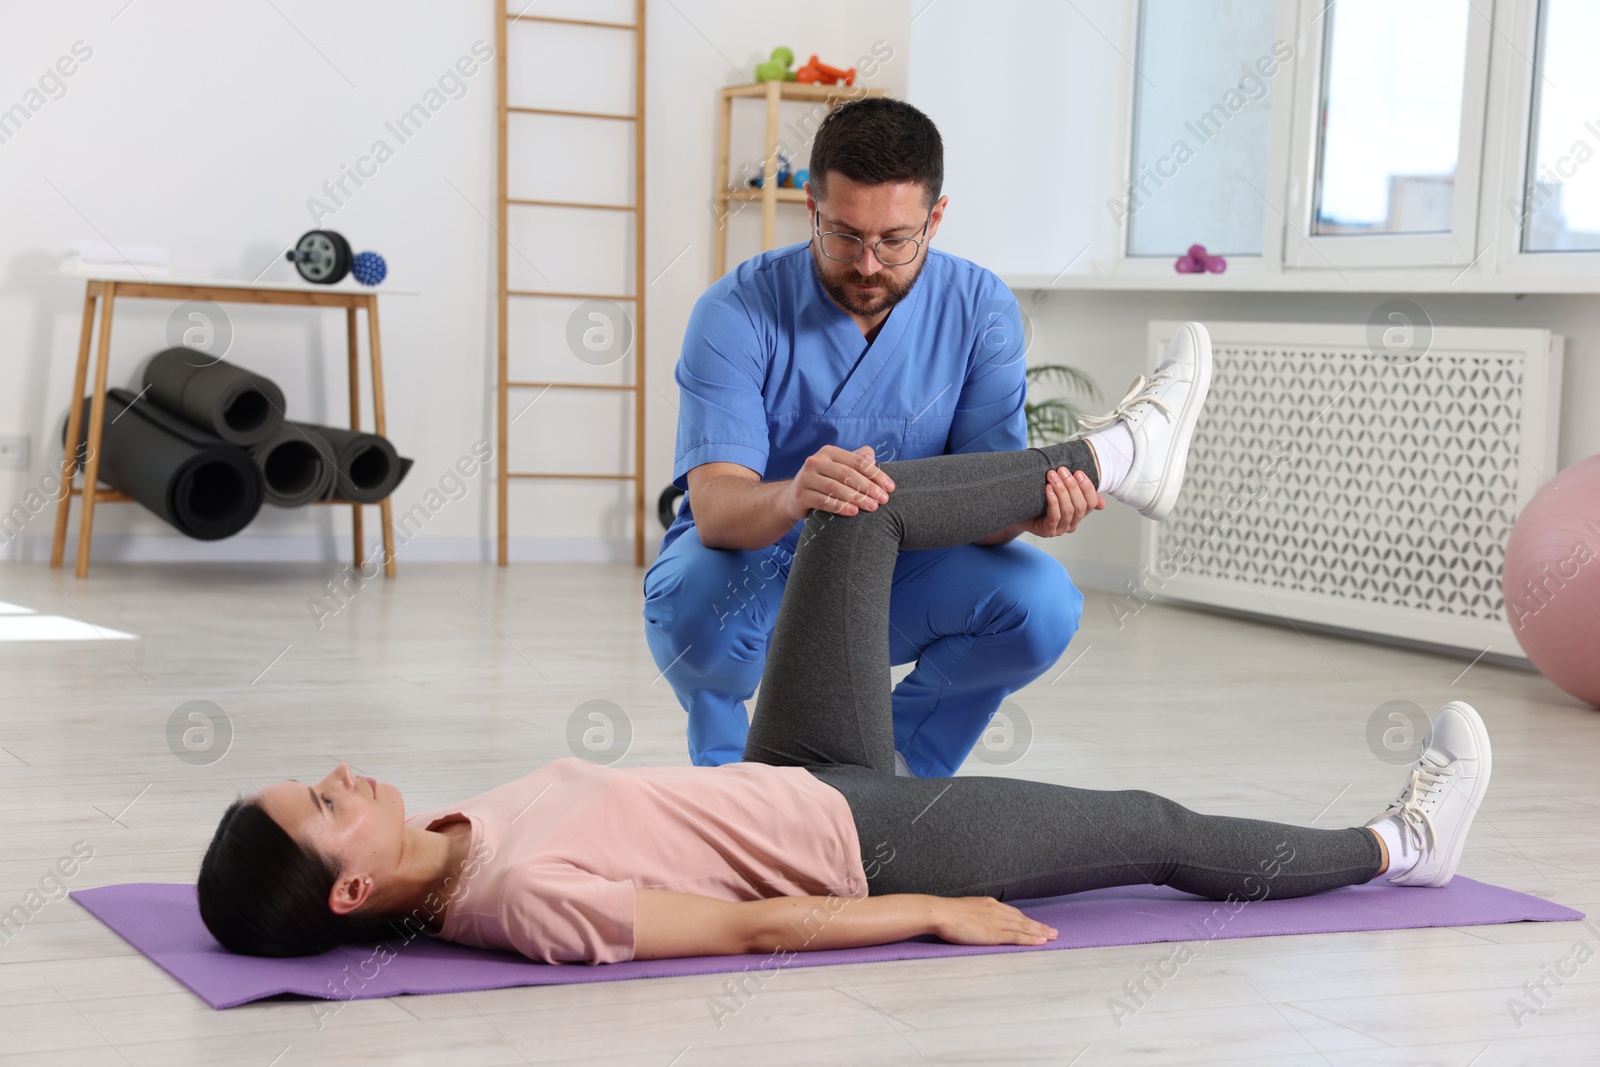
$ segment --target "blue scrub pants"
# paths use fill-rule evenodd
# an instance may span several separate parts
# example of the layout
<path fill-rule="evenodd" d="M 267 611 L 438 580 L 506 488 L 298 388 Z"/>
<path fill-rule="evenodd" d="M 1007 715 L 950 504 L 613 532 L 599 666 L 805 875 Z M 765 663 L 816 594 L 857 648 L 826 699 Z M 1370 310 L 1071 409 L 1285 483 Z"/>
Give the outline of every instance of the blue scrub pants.
<path fill-rule="evenodd" d="M 981 736 L 1003 699 L 1037 678 L 1059 659 L 1080 623 L 1083 599 L 1058 560 L 1021 540 L 998 546 L 969 545 L 900 553 L 895 567 L 888 620 L 892 664 L 918 664 L 893 690 L 894 740 L 910 770 L 919 777 L 952 776 Z M 750 720 L 745 704 L 759 683 L 792 558 L 782 543 L 759 550 L 707 549 L 692 526 L 677 537 L 648 570 L 644 579 L 646 637 L 655 660 L 688 714 L 687 743 L 694 765 L 719 765 L 742 760 Z"/>

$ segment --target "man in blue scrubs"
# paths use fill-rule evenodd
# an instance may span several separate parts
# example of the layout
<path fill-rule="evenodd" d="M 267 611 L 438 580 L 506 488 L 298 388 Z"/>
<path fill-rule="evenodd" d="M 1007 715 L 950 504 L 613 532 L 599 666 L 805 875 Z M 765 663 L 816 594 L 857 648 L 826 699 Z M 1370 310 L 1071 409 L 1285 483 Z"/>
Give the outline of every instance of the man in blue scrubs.
<path fill-rule="evenodd" d="M 741 760 L 749 721 L 745 703 L 757 686 L 801 525 L 812 508 L 848 515 L 886 500 L 894 485 L 877 463 L 935 455 L 1026 448 L 1024 341 L 1018 303 L 997 276 L 975 264 L 930 248 L 945 208 L 941 137 L 927 116 L 903 101 L 868 98 L 842 105 L 824 121 L 813 142 L 806 206 L 814 229 L 811 241 L 760 254 L 713 284 L 693 308 L 675 375 L 681 391 L 674 482 L 687 495 L 644 581 L 646 637 L 658 666 L 688 713 L 688 750 L 695 765 L 716 765 Z M 1055 482 L 1047 514 L 971 545 L 900 554 L 888 616 L 893 663 L 917 662 L 893 693 L 895 740 L 905 774 L 951 776 L 966 757 L 1004 698 L 1038 677 L 1060 657 L 1078 625 L 1083 600 L 1058 560 L 1016 536 L 1070 533 L 1087 512 L 1103 506 L 1091 482 Z"/>

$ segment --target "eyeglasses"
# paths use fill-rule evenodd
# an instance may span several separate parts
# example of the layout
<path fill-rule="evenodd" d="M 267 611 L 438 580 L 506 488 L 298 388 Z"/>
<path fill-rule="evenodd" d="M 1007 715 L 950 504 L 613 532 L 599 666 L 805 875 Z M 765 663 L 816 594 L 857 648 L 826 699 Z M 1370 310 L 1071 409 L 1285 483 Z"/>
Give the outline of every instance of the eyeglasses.
<path fill-rule="evenodd" d="M 868 245 L 858 237 L 833 231 L 817 232 L 816 227 L 820 225 L 820 210 L 814 213 L 814 233 L 818 237 L 823 255 L 832 260 L 843 262 L 854 262 L 861 257 Z M 879 262 L 886 266 L 896 266 L 908 264 L 916 258 L 922 242 L 920 238 L 901 237 L 883 238 L 870 246 Z M 921 231 L 925 235 L 931 219 L 931 209 Z"/>

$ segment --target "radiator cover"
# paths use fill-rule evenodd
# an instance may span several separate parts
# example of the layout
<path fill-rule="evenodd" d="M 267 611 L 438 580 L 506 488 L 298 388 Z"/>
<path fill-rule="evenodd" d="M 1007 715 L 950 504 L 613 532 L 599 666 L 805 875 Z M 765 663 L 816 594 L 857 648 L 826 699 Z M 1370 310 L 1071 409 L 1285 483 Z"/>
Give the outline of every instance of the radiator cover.
<path fill-rule="evenodd" d="M 1504 614 L 1501 579 L 1504 545 L 1521 507 L 1556 469 L 1562 338 L 1540 329 L 1435 328 L 1425 354 L 1401 359 L 1374 348 L 1365 325 L 1208 322 L 1216 362 L 1209 398 L 1193 439 L 1183 496 L 1165 522 L 1143 524 L 1143 562 L 1134 595 L 1162 597 L 1480 652 L 1522 654 Z M 1153 367 L 1179 324 L 1162 321 L 1148 324 Z"/>

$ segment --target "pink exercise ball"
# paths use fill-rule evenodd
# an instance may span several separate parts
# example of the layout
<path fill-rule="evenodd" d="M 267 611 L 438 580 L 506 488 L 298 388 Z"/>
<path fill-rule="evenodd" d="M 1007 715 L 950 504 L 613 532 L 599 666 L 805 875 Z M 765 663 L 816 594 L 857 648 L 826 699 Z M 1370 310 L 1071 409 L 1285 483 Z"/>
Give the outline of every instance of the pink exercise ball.
<path fill-rule="evenodd" d="M 1506 546 L 1502 578 L 1506 614 L 1518 641 L 1534 666 L 1550 681 L 1568 693 L 1591 704 L 1600 705 L 1600 458 L 1597 454 L 1569 467 L 1536 493 L 1516 521 Z"/>

